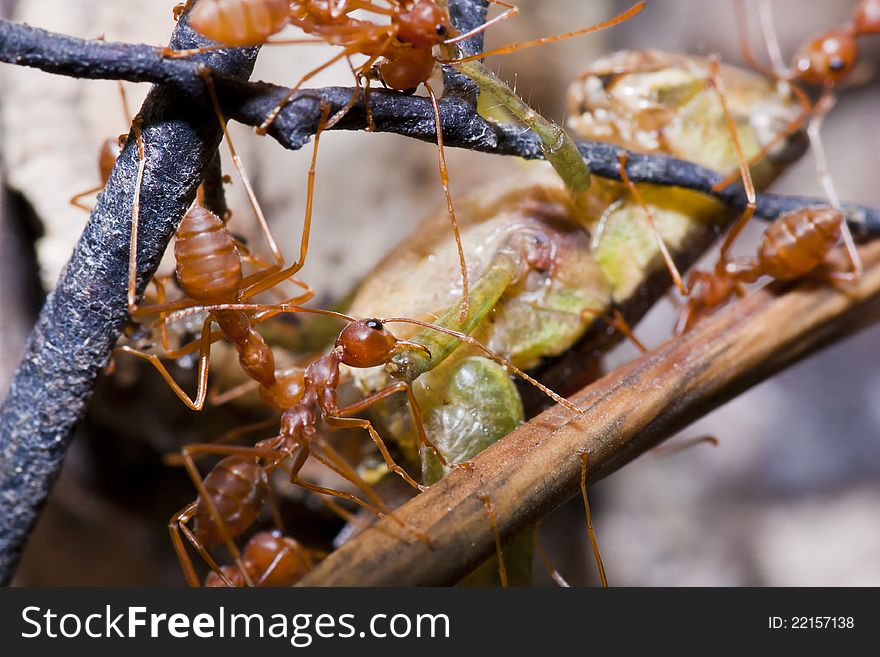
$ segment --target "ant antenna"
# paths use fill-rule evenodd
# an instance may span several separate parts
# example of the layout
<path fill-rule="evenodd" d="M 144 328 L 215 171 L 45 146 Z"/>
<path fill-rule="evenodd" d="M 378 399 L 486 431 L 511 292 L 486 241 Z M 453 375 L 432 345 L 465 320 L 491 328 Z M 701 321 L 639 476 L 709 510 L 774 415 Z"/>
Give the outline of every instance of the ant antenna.
<path fill-rule="evenodd" d="M 552 399 L 575 413 L 583 414 L 585 411 L 524 372 L 480 342 L 471 336 L 457 331 L 418 320 L 407 318 L 389 318 L 380 320 L 384 323 L 408 323 L 449 335 L 478 348 L 494 361 L 507 368 L 516 375 L 539 389 Z"/>

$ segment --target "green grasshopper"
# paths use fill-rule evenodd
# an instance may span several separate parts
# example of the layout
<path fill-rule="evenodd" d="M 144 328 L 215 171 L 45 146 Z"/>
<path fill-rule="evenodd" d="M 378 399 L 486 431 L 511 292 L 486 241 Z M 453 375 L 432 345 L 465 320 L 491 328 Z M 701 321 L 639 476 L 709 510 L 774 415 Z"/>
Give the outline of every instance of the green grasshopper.
<path fill-rule="evenodd" d="M 660 241 L 679 262 L 701 252 L 735 215 L 714 200 L 690 191 L 641 185 L 641 195 L 651 211 L 661 239 L 652 231 L 643 209 L 622 183 L 589 175 L 582 161 L 563 146 L 557 159 L 550 147 L 544 149 L 559 177 L 547 165 L 535 165 L 519 178 L 506 180 L 459 204 L 462 237 L 472 282 L 467 316 L 462 320 L 460 279 L 455 246 L 444 234 L 442 221 L 429 222 L 367 276 L 349 311 L 355 316 L 414 317 L 473 337 L 523 370 L 570 351 L 593 325 L 636 300 L 637 307 L 645 287 L 665 271 Z M 627 52 L 596 61 L 570 88 L 571 128 L 582 138 L 609 140 L 631 150 L 665 152 L 729 174 L 737 169 L 737 159 L 717 94 L 707 84 L 708 68 L 705 60 L 656 52 Z M 466 462 L 520 424 L 525 416 L 522 397 L 505 368 L 473 346 L 442 332 L 401 326 L 400 336 L 424 347 L 401 350 L 384 369 L 351 371 L 356 384 L 366 393 L 381 388 L 391 376 L 411 381 L 429 437 L 451 463 Z M 748 157 L 756 153 L 798 115 L 798 105 L 762 78 L 731 67 L 722 67 L 721 73 L 740 140 Z M 437 482 L 446 471 L 431 451 L 421 449 L 406 408 L 387 404 L 379 410 L 386 430 L 410 460 L 420 460 L 423 483 Z M 754 168 L 755 184 L 764 188 L 793 159 L 789 152 L 797 138 L 781 145 Z M 516 101 L 482 72 L 476 78 L 482 89 L 508 105 Z M 513 114 L 545 131 L 549 141 L 560 137 L 547 121 L 521 109 Z M 530 556 L 518 537 L 513 548 L 526 557 L 514 571 L 527 574 Z"/>

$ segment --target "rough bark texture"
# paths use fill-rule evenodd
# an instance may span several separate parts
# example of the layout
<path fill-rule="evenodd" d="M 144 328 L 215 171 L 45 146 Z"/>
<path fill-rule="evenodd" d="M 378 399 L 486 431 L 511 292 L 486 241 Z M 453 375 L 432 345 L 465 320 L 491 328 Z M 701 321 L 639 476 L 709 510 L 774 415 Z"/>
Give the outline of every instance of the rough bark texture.
<path fill-rule="evenodd" d="M 0 61 L 34 67 L 57 74 L 94 79 L 120 79 L 135 82 L 151 82 L 174 87 L 208 108 L 210 102 L 198 71 L 199 61 L 161 58 L 159 49 L 152 46 L 82 40 L 0 20 Z M 489 153 L 537 159 L 543 158 L 540 141 L 535 134 L 523 127 L 486 121 L 475 112 L 473 90 L 455 77 L 452 92 L 440 101 L 445 145 Z M 723 177 L 707 168 L 667 156 L 629 153 L 628 172 L 632 181 L 682 187 L 711 195 L 732 207 L 745 207 L 745 195 L 738 185 L 717 192 L 712 189 Z M 322 100 L 330 105 L 332 114 L 346 106 L 355 90 L 351 88 L 329 87 L 299 91 L 273 124 L 268 133 L 287 149 L 298 150 L 310 140 L 320 121 Z M 378 130 L 430 142 L 437 141 L 432 106 L 427 98 L 374 89 L 371 95 L 371 110 Z M 222 68 L 213 64 L 217 56 L 204 62 L 215 68 L 217 92 L 228 118 L 256 127 L 288 92 L 288 88 L 261 82 L 251 83 L 229 77 Z M 579 147 L 593 174 L 618 180 L 618 147 L 600 142 L 579 142 Z M 784 213 L 801 207 L 827 204 L 825 200 L 769 194 L 758 195 L 756 216 L 769 221 Z M 880 211 L 856 205 L 844 206 L 855 232 L 863 235 L 880 233 Z M 334 129 L 363 130 L 368 126 L 363 104 L 360 100 Z M 232 48 L 221 53 L 235 53 Z"/>
<path fill-rule="evenodd" d="M 7 583 L 14 571 L 21 549 L 59 472 L 75 425 L 82 415 L 97 376 L 127 320 L 126 290 L 132 205 L 138 158 L 134 139 L 130 138 L 54 292 L 48 296 L 0 412 L 0 567 L 0 582 Z M 142 110 L 144 139 L 148 160 L 141 197 L 138 280 L 141 293 L 152 274 L 216 152 L 222 134 L 211 112 L 172 87 L 158 87 L 151 92 Z M 254 68 L 256 49 L 226 51 L 206 56 L 204 61 L 220 72 L 246 78 Z M 196 47 L 204 43 L 181 19 L 171 40 L 173 48 Z M 31 42 L 16 41 L 15 46 L 50 64 L 56 56 L 44 53 L 39 33 L 31 33 Z M 73 60 L 85 54 L 70 43 L 62 49 Z M 79 72 L 84 73 L 95 63 L 86 56 L 81 59 Z M 5 31 L 0 39 L 0 51 L 11 47 Z"/>

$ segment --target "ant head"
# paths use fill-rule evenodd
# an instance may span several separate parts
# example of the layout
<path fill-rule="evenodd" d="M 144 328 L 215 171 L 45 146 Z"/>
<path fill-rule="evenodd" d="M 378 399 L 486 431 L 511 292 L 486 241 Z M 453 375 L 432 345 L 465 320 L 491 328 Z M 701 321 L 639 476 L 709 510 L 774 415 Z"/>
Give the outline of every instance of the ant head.
<path fill-rule="evenodd" d="M 863 0 L 856 9 L 854 15 L 854 27 L 856 34 L 860 36 L 877 34 L 880 33 L 880 0 Z"/>
<path fill-rule="evenodd" d="M 417 48 L 428 48 L 441 43 L 452 34 L 452 27 L 447 12 L 432 0 L 422 0 L 416 4 L 408 11 L 397 14 L 392 21 L 398 25 L 397 37 L 401 42 L 410 44 Z"/>
<path fill-rule="evenodd" d="M 358 368 L 367 368 L 385 364 L 395 350 L 399 341 L 384 326 L 379 319 L 369 318 L 352 322 L 345 327 L 337 339 L 336 346 L 342 349 L 342 362 L 347 365 Z"/>
<path fill-rule="evenodd" d="M 797 53 L 794 60 L 794 67 L 799 78 L 809 84 L 828 86 L 832 86 L 840 82 L 851 72 L 858 58 L 858 48 L 854 34 L 850 31 L 834 30 L 823 35 L 812 41 Z"/>

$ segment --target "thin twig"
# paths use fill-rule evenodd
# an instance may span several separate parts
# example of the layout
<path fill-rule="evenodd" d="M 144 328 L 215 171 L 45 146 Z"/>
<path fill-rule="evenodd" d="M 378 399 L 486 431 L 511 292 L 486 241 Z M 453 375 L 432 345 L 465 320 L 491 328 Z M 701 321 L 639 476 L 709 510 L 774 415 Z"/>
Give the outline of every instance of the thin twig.
<path fill-rule="evenodd" d="M 0 61 L 37 68 L 52 73 L 89 79 L 115 79 L 171 85 L 206 107 L 211 106 L 196 61 L 162 58 L 154 46 L 79 39 L 4 20 L 0 21 Z M 540 139 L 526 127 L 492 122 L 479 116 L 472 105 L 473 97 L 464 92 L 449 94 L 440 101 L 445 145 L 500 155 L 515 155 L 529 159 L 543 158 Z M 731 207 L 745 208 L 745 192 L 737 185 L 717 192 L 712 189 L 724 177 L 708 168 L 660 154 L 628 153 L 628 174 L 634 182 L 687 188 L 713 196 Z M 268 133 L 287 149 L 298 150 L 312 138 L 320 120 L 322 102 L 330 105 L 332 114 L 344 108 L 358 90 L 351 88 L 331 87 L 299 91 L 276 119 Z M 371 93 L 371 110 L 377 130 L 435 143 L 436 133 L 430 99 L 377 89 Z M 286 87 L 260 82 L 252 83 L 227 77 L 216 67 L 215 84 L 226 116 L 256 128 L 289 91 Z M 593 174 L 617 180 L 619 148 L 602 142 L 578 142 L 578 146 Z M 828 204 L 824 200 L 805 197 L 758 194 L 756 216 L 767 221 L 802 207 Z M 854 231 L 859 235 L 880 234 L 880 210 L 849 204 L 844 206 Z M 333 129 L 364 130 L 369 122 L 361 100 Z M 216 52 L 208 63 L 225 53 L 234 53 L 235 48 Z"/>
<path fill-rule="evenodd" d="M 302 585 L 438 585 L 454 583 L 494 553 L 494 538 L 485 520 L 484 496 L 491 498 L 502 538 L 509 539 L 578 492 L 582 453 L 588 453 L 588 482 L 595 483 L 701 416 L 787 366 L 880 318 L 880 243 L 875 242 L 860 249 L 867 268 L 858 283 L 844 291 L 816 283 L 803 283 L 782 294 L 778 286 L 768 286 L 727 307 L 681 338 L 674 339 L 617 370 L 576 394 L 572 400 L 587 411 L 579 417 L 557 405 L 492 445 L 474 460 L 472 469 L 456 471 L 395 511 L 398 519 L 429 538 L 431 542 L 401 541 L 377 529 L 367 530 L 339 548 L 302 581 Z"/>
<path fill-rule="evenodd" d="M 57 286 L 44 305 L 0 414 L 0 583 L 8 583 L 13 574 L 19 555 L 57 476 L 71 439 L 73 428 L 82 415 L 96 378 L 128 318 L 126 291 L 133 194 L 138 162 L 137 150 L 131 135 Z M 182 216 L 193 200 L 206 169 L 216 153 L 222 132 L 213 114 L 173 88 L 159 86 L 151 91 L 142 109 L 143 135 L 148 159 L 140 205 L 140 234 L 138 260 L 138 290 L 140 294 L 155 270 Z M 251 73 L 256 57 L 256 48 L 211 54 L 204 60 L 217 70 L 245 78 Z M 183 16 L 171 38 L 172 47 L 198 47 L 205 42 L 189 28 Z M 42 47 L 36 43 L 30 43 L 31 55 Z M 81 64 L 89 67 L 88 57 Z"/>

